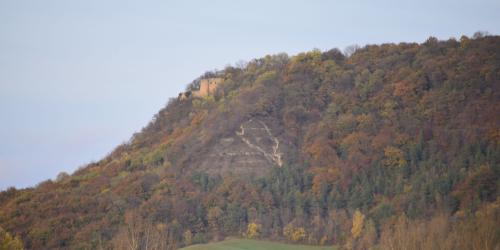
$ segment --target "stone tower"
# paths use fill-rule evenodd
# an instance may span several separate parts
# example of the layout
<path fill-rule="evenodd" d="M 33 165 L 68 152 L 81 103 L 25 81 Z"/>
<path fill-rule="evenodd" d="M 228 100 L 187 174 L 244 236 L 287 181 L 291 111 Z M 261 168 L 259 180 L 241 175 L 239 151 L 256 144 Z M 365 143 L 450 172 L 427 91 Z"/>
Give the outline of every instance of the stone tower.
<path fill-rule="evenodd" d="M 195 97 L 204 97 L 215 94 L 215 92 L 218 86 L 222 81 L 224 79 L 220 78 L 209 78 L 205 79 L 201 79 L 200 82 L 200 86 L 199 90 L 195 91 L 192 91 L 192 95 Z"/>

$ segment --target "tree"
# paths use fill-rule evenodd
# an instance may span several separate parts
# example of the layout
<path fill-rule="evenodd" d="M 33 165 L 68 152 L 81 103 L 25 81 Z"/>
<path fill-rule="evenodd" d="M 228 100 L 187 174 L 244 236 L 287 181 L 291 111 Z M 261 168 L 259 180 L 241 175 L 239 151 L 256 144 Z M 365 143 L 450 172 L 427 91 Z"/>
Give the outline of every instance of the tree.
<path fill-rule="evenodd" d="M 363 214 L 357 209 L 354 214 L 353 217 L 352 227 L 351 231 L 353 238 L 357 238 L 360 236 L 363 229 L 364 223 L 365 215 Z"/>
<path fill-rule="evenodd" d="M 65 172 L 61 172 L 57 175 L 56 180 L 56 182 L 61 182 L 67 180 L 68 177 L 69 179 L 70 175 Z"/>
<path fill-rule="evenodd" d="M 117 249 L 126 249 L 130 250 L 147 249 L 162 249 L 171 250 L 176 248 L 176 240 L 170 227 L 164 223 L 161 223 L 154 225 L 151 220 L 142 218 L 143 217 L 136 212 L 127 212 L 125 215 L 125 223 L 120 228 L 113 240 L 113 247 Z M 175 226 L 175 219 L 173 223 Z"/>
<path fill-rule="evenodd" d="M 358 50 L 360 49 L 360 46 L 356 44 L 352 45 L 350 45 L 345 48 L 344 50 L 344 54 L 346 57 L 350 57 L 352 55 Z"/>
<path fill-rule="evenodd" d="M 215 239 L 219 239 L 218 238 L 220 231 L 220 223 L 222 216 L 223 212 L 220 208 L 216 206 L 209 209 L 207 217 L 208 217 L 208 221 L 209 225 L 212 229 L 213 230 Z"/>
<path fill-rule="evenodd" d="M 398 148 L 391 146 L 387 146 L 384 150 L 384 155 L 385 157 L 384 161 L 385 165 L 390 166 L 398 167 L 402 167 L 406 164 L 406 160 L 403 151 Z"/>
<path fill-rule="evenodd" d="M 475 216 L 482 206 L 500 200 L 500 157 L 499 74 L 500 36 L 488 36 L 460 41 L 430 41 L 424 45 L 412 43 L 368 45 L 346 58 L 335 49 L 327 52 L 314 51 L 288 59 L 284 56 L 257 59 L 240 69 L 234 68 L 205 75 L 225 78 L 217 94 L 205 99 L 175 100 L 157 114 L 149 125 L 102 160 L 88 165 L 69 176 L 63 174 L 54 182 L 49 181 L 34 188 L 0 192 L 0 224 L 23 239 L 30 249 L 135 249 L 164 249 L 181 247 L 187 244 L 204 243 L 220 236 L 244 235 L 253 238 L 285 239 L 290 242 L 344 245 L 348 240 L 354 249 L 367 249 L 377 243 L 384 249 L 461 249 L 495 249 L 500 237 L 498 215 Z M 251 123 L 244 130 L 255 130 L 257 136 L 245 139 L 262 142 L 264 152 L 252 150 L 235 133 L 249 119 L 266 123 L 267 130 Z M 263 154 L 283 154 L 283 166 L 243 167 L 260 161 Z M 462 247 L 448 248 L 435 242 L 446 237 L 463 239 Z M 397 224 L 397 217 L 405 213 L 409 220 Z M 438 213 L 445 213 L 442 218 L 431 219 Z M 446 233 L 453 229 L 455 237 Z"/>
<path fill-rule="evenodd" d="M 372 220 L 368 220 L 366 224 L 361 237 L 360 238 L 360 243 L 361 249 L 368 249 L 372 246 L 375 245 L 377 238 L 377 231 L 374 223 Z"/>
<path fill-rule="evenodd" d="M 303 241 L 306 237 L 306 232 L 304 228 L 302 227 L 295 227 L 293 223 L 290 223 L 286 225 L 283 231 L 284 236 L 289 240 L 293 242 L 298 242 Z"/>
<path fill-rule="evenodd" d="M 306 233 L 304 228 L 302 227 L 300 227 L 295 229 L 292 235 L 291 240 L 295 242 L 303 241 L 306 237 Z"/>
<path fill-rule="evenodd" d="M 183 235 L 184 240 L 184 244 L 187 246 L 192 244 L 193 235 L 192 234 L 191 229 L 190 231 L 189 229 L 185 231 Z"/>
<path fill-rule="evenodd" d="M 0 227 L 0 250 L 20 250 L 24 249 L 23 243 L 22 242 L 17 236 L 13 237 L 10 233 L 5 231 L 4 229 Z"/>
<path fill-rule="evenodd" d="M 260 233 L 262 226 L 263 225 L 259 224 L 252 222 L 253 223 L 249 223 L 247 227 L 247 231 L 246 234 L 247 238 L 252 239 L 258 238 L 260 235 Z"/>
<path fill-rule="evenodd" d="M 283 229 L 283 234 L 286 238 L 290 240 L 294 230 L 294 227 L 292 223 L 290 223 L 286 225 Z"/>

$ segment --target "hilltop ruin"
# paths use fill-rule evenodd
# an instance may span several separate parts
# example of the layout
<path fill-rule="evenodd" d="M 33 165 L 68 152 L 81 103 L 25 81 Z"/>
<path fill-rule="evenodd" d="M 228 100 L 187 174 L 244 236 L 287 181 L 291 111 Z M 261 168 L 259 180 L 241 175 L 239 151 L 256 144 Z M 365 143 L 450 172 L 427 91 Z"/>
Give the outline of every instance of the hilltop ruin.
<path fill-rule="evenodd" d="M 193 90 L 185 92 L 180 93 L 178 99 L 181 100 L 185 100 L 192 97 L 197 97 L 202 98 L 211 95 L 215 94 L 216 90 L 220 84 L 223 80 L 222 78 L 206 78 L 200 80 L 200 85 L 198 90 Z"/>

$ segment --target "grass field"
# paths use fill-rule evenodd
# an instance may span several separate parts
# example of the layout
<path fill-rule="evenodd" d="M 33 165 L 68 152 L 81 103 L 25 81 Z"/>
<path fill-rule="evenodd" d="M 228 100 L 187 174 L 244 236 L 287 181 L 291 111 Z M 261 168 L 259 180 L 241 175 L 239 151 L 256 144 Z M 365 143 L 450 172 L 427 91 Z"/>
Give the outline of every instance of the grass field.
<path fill-rule="evenodd" d="M 288 244 L 266 241 L 257 240 L 237 239 L 231 239 L 224 241 L 213 243 L 194 245 L 184 248 L 179 249 L 182 250 L 335 250 L 336 248 L 332 246 L 316 246 L 298 245 Z"/>

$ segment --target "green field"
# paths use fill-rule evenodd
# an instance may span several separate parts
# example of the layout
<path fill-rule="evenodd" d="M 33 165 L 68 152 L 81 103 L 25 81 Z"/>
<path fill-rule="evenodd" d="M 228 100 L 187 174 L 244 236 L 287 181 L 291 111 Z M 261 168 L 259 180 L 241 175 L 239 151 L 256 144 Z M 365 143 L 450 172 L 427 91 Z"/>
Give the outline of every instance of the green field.
<path fill-rule="evenodd" d="M 194 245 L 184 248 L 179 249 L 182 250 L 333 250 L 337 248 L 330 246 L 316 246 L 298 245 L 288 244 L 266 241 L 255 240 L 239 239 L 232 239 L 214 243 Z"/>

